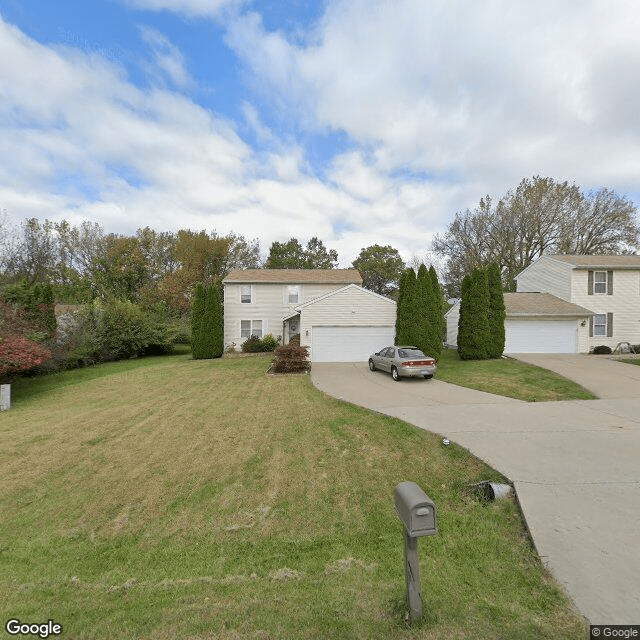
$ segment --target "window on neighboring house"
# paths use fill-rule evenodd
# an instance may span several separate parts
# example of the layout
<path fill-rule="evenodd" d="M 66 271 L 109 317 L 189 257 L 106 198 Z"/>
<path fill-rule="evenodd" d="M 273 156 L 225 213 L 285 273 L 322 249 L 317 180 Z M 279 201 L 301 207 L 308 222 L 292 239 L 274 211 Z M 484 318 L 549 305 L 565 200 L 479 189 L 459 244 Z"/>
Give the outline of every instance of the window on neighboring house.
<path fill-rule="evenodd" d="M 241 338 L 248 338 L 253 335 L 262 338 L 262 320 L 241 320 Z"/>
<path fill-rule="evenodd" d="M 289 285 L 286 289 L 286 297 L 285 299 L 287 304 L 298 304 L 300 300 L 300 287 L 297 285 Z"/>
<path fill-rule="evenodd" d="M 252 303 L 252 289 L 251 285 L 241 285 L 241 303 Z"/>
<path fill-rule="evenodd" d="M 593 316 L 593 336 L 607 336 L 607 321 L 606 323 L 607 318 L 606 314 L 597 314 Z"/>
<path fill-rule="evenodd" d="M 607 271 L 595 271 L 594 274 L 594 294 L 607 294 Z"/>

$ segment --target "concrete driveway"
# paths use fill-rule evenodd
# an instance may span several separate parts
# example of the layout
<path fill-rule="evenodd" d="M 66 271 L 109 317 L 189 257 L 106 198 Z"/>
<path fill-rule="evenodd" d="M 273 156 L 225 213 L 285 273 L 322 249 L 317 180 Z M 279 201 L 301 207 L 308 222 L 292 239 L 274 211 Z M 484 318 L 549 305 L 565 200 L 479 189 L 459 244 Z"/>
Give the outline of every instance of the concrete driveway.
<path fill-rule="evenodd" d="M 598 356 L 583 354 L 516 354 L 511 356 L 525 362 L 548 369 L 576 382 L 593 393 L 599 398 L 626 398 L 633 397 L 640 398 L 640 366 L 622 363 L 613 359 L 609 356 Z"/>
<path fill-rule="evenodd" d="M 527 403 L 458 387 L 436 380 L 411 379 L 393 382 L 388 374 L 369 371 L 366 363 L 313 364 L 311 377 L 315 387 L 333 396 L 404 420 L 422 428 L 447 436 L 498 470 L 513 482 L 524 515 L 539 555 L 591 624 L 640 624 L 640 389 L 628 381 L 640 372 L 640 367 L 595 358 L 572 356 L 563 366 L 566 370 L 580 370 L 579 379 L 603 377 L 601 366 L 605 367 L 611 390 L 625 389 L 626 396 L 588 401 Z M 586 370 L 592 361 L 596 369 Z"/>

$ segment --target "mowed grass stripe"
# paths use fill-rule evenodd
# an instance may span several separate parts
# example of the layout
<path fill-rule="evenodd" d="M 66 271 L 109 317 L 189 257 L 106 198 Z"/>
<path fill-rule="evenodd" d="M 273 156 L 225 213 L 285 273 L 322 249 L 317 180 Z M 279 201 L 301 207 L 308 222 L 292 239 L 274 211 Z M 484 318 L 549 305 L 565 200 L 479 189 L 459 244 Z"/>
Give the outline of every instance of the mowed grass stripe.
<path fill-rule="evenodd" d="M 457 446 L 444 447 L 435 436 L 398 421 L 328 398 L 314 389 L 307 376 L 267 377 L 268 357 L 193 362 L 187 355 L 112 368 L 107 376 L 41 389 L 30 397 L 26 382 L 10 412 L 0 415 L 0 598 L 5 615 L 31 621 L 52 618 L 64 625 L 67 638 L 579 638 L 585 633 L 583 623 L 542 567 L 531 546 L 515 502 L 483 504 L 464 490 L 466 483 L 501 477 Z M 420 542 L 426 617 L 423 624 L 409 629 L 404 623 L 404 577 L 401 527 L 393 509 L 393 487 L 402 480 L 416 480 L 439 505 L 439 534 Z"/>

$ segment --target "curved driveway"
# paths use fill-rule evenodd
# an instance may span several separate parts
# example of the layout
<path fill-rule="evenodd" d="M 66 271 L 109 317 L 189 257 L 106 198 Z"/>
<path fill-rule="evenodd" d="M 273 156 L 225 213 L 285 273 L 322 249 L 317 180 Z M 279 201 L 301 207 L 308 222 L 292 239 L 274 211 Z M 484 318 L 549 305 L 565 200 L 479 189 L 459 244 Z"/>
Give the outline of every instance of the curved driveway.
<path fill-rule="evenodd" d="M 311 375 L 314 386 L 330 395 L 397 418 L 450 438 L 504 474 L 512 482 L 539 555 L 591 624 L 640 624 L 640 367 L 593 356 L 535 356 L 536 364 L 559 371 L 593 390 L 601 400 L 528 403 L 451 385 L 437 380 L 407 379 L 395 384 L 388 374 L 369 371 L 366 363 L 314 363 Z"/>

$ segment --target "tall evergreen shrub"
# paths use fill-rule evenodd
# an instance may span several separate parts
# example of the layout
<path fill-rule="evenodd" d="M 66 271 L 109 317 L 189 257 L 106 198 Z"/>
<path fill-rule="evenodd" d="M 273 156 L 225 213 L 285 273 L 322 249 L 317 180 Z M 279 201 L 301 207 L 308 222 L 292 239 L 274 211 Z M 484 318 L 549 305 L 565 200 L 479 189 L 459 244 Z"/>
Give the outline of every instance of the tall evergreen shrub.
<path fill-rule="evenodd" d="M 202 334 L 201 329 L 204 320 L 206 297 L 206 291 L 203 283 L 198 283 L 195 287 L 191 318 L 191 338 L 192 356 L 195 360 L 203 358 Z"/>
<path fill-rule="evenodd" d="M 418 294 L 416 307 L 419 333 L 414 343 L 419 348 L 426 354 L 436 358 L 440 358 L 440 333 L 439 310 L 440 306 L 434 291 L 430 274 L 426 267 L 423 263 L 418 270 L 417 281 L 417 290 Z"/>
<path fill-rule="evenodd" d="M 489 294 L 489 308 L 488 315 L 490 334 L 490 342 L 489 357 L 493 358 L 497 358 L 501 357 L 504 351 L 505 343 L 505 325 L 506 313 L 500 269 L 496 263 L 492 263 L 487 269 L 487 273 Z"/>
<path fill-rule="evenodd" d="M 209 288 L 206 295 L 205 314 L 205 323 L 207 334 L 204 340 L 206 344 L 206 357 L 211 358 L 221 357 L 224 350 L 223 323 L 223 308 L 217 283 L 213 283 Z"/>
<path fill-rule="evenodd" d="M 200 282 L 196 287 L 192 312 L 192 355 L 194 359 L 208 359 L 222 356 L 224 350 L 223 337 L 223 310 L 217 283 L 215 283 L 206 288 Z"/>
<path fill-rule="evenodd" d="M 412 268 L 407 268 L 403 274 L 400 281 L 400 286 L 399 297 L 397 305 L 396 336 L 395 342 L 399 345 L 413 345 L 419 337 L 419 323 L 420 325 L 418 306 L 418 285 L 415 272 Z"/>
<path fill-rule="evenodd" d="M 445 298 L 444 293 L 439 281 L 437 273 L 433 265 L 430 265 L 429 272 L 432 282 L 432 286 L 439 304 L 440 332 L 440 336 L 441 342 L 446 340 L 447 332 L 447 327 L 446 320 L 444 316 L 448 308 L 447 302 Z"/>
<path fill-rule="evenodd" d="M 461 302 L 458 335 L 458 351 L 460 358 L 464 360 L 485 359 L 489 357 L 490 341 L 490 335 L 488 314 L 489 308 L 489 293 L 486 270 L 477 269 L 471 274 L 464 277 L 462 285 L 462 298 Z"/>

